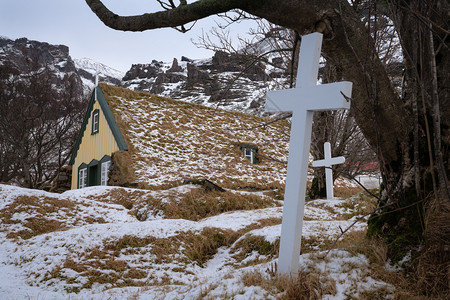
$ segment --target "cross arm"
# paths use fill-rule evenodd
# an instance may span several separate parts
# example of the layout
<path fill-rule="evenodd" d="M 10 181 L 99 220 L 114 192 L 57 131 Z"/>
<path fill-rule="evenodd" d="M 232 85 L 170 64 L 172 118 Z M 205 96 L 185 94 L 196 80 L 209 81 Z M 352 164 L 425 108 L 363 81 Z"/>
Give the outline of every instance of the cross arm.
<path fill-rule="evenodd" d="M 266 112 L 291 111 L 301 110 L 316 111 L 329 110 L 346 109 L 350 109 L 350 101 L 347 100 L 346 97 L 351 98 L 352 84 L 353 83 L 345 81 L 341 82 L 297 88 L 274 91 L 268 91 L 266 99 Z"/>
<path fill-rule="evenodd" d="M 312 167 L 329 167 L 336 164 L 341 164 L 345 162 L 345 157 L 341 157 L 343 156 L 339 157 L 335 157 L 330 159 L 326 159 L 318 160 L 312 162 Z"/>

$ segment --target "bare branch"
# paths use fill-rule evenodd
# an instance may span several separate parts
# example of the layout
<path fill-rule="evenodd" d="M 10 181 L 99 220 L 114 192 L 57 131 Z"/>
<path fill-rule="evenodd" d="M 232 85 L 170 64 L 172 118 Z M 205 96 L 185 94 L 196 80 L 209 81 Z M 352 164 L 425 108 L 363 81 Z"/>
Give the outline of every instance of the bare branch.
<path fill-rule="evenodd" d="M 230 0 L 226 1 L 208 0 L 201 0 L 188 4 L 175 7 L 172 1 L 168 4 L 162 1 L 158 1 L 165 10 L 151 13 L 145 13 L 141 15 L 129 16 L 120 16 L 112 12 L 103 4 L 101 0 L 86 0 L 87 4 L 91 9 L 104 24 L 109 27 L 117 30 L 130 31 L 142 31 L 151 29 L 181 26 L 194 21 L 213 15 L 226 12 L 243 6 L 243 4 L 253 3 L 254 5 L 259 1 L 250 1 Z"/>

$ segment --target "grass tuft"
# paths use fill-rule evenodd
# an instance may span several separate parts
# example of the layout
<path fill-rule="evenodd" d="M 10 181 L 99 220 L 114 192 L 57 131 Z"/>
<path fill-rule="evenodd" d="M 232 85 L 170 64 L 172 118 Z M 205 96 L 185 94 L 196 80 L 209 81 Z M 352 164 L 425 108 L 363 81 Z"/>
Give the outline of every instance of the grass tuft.
<path fill-rule="evenodd" d="M 242 277 L 242 281 L 245 286 L 259 286 L 272 293 L 274 289 L 281 293 L 281 299 L 321 299 L 325 295 L 336 295 L 337 292 L 336 287 L 336 282 L 331 278 L 319 276 L 316 272 L 308 271 L 300 271 L 297 278 L 293 278 L 285 275 L 281 275 L 269 276 L 257 271 L 245 273 Z"/>
<path fill-rule="evenodd" d="M 18 230 L 12 230 L 7 234 L 7 238 L 15 239 L 19 237 L 23 239 L 28 239 L 38 235 L 56 231 L 65 230 L 66 228 L 62 222 L 53 219 L 52 215 L 56 214 L 60 210 L 66 210 L 68 211 L 75 206 L 71 201 L 48 197 L 39 197 L 22 195 L 17 197 L 14 201 L 0 210 L 0 219 L 3 224 L 20 224 L 26 229 Z M 25 220 L 16 219 L 15 217 L 22 214 L 26 215 Z"/>

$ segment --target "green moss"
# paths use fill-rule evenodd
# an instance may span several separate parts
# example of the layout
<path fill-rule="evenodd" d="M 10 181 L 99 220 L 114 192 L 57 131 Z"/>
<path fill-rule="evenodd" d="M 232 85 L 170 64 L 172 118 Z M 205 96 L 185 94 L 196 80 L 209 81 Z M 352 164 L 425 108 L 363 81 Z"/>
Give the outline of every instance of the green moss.
<path fill-rule="evenodd" d="M 412 205 L 413 203 L 418 202 L 418 198 L 414 188 L 409 188 L 405 193 L 403 197 L 398 201 L 397 205 L 390 206 L 377 213 L 370 216 L 368 223 L 368 228 L 367 235 L 370 237 L 379 236 L 384 239 L 388 246 L 388 255 L 393 262 L 397 262 L 403 258 L 409 251 L 420 245 L 423 239 L 423 208 L 422 204 Z M 385 201 L 378 204 L 381 206 L 385 205 Z"/>

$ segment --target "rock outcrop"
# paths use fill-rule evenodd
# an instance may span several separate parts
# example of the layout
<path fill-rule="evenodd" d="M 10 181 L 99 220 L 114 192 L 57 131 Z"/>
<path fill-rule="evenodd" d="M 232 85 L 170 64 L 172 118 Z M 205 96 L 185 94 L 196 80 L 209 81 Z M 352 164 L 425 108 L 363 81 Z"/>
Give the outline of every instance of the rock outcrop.
<path fill-rule="evenodd" d="M 67 76 L 75 78 L 76 90 L 81 94 L 83 90 L 83 84 L 75 66 L 74 62 L 69 55 L 69 48 L 64 45 L 53 45 L 43 42 L 33 41 L 23 38 L 13 40 L 0 37 L 0 64 L 4 65 L 7 64 L 16 72 L 22 76 L 30 75 L 35 72 L 41 72 L 47 69 L 51 75 L 52 83 L 57 86 L 67 79 Z"/>
<path fill-rule="evenodd" d="M 254 58 L 241 54 L 233 54 L 217 51 L 210 59 L 196 60 L 183 56 L 180 62 L 175 58 L 171 64 L 153 60 L 150 64 L 139 64 L 133 65 L 123 78 L 123 86 L 138 90 L 147 91 L 172 98 L 214 107 L 221 107 L 228 110 L 241 111 L 258 115 L 262 115 L 264 111 L 263 105 L 266 91 L 275 85 L 277 80 L 287 77 L 287 72 L 275 72 L 264 62 L 255 62 Z M 280 65 L 283 58 L 279 58 L 275 62 Z"/>

